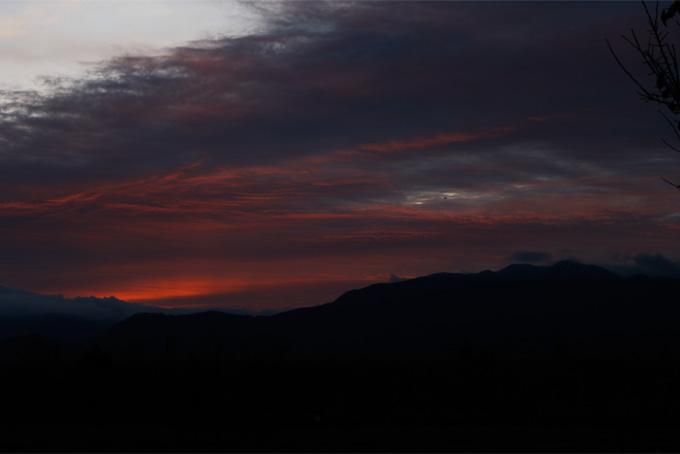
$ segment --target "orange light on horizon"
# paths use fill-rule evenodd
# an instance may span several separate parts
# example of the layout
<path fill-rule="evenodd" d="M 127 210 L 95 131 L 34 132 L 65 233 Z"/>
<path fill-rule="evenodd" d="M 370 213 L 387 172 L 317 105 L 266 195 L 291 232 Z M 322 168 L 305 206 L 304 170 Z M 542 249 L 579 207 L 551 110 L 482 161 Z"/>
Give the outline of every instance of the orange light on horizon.
<path fill-rule="evenodd" d="M 214 294 L 226 294 L 238 292 L 248 287 L 250 283 L 244 280 L 207 278 L 163 278 L 161 279 L 150 279 L 139 282 L 127 283 L 114 292 L 98 288 L 81 288 L 65 292 L 65 297 L 92 296 L 100 298 L 113 296 L 124 301 L 141 303 L 166 299 L 196 297 Z"/>

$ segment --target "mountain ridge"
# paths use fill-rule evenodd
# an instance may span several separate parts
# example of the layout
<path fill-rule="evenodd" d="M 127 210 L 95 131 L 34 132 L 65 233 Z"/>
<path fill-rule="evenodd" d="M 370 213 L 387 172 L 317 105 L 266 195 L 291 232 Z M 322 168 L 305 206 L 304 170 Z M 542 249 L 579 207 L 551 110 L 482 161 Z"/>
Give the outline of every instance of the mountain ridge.
<path fill-rule="evenodd" d="M 59 320 L 71 317 L 70 326 L 84 326 L 90 320 L 99 327 L 121 332 L 120 324 L 126 329 L 146 324 L 153 325 L 157 330 L 161 326 L 172 326 L 174 331 L 181 330 L 180 325 L 196 326 L 202 322 L 210 326 L 210 332 L 217 332 L 219 323 L 227 324 L 231 330 L 238 324 L 248 324 L 250 330 L 261 331 L 260 325 L 277 326 L 284 324 L 304 324 L 302 331 L 309 330 L 307 319 L 312 318 L 332 326 L 335 321 L 369 319 L 378 324 L 380 320 L 407 316 L 416 321 L 426 317 L 420 310 L 443 313 L 467 311 L 462 317 L 470 317 L 474 311 L 468 306 L 477 297 L 473 294 L 486 295 L 481 298 L 489 311 L 502 313 L 508 309 L 488 295 L 500 287 L 509 286 L 506 294 L 494 297 L 500 300 L 510 297 L 519 309 L 526 305 L 512 288 L 527 286 L 521 291 L 529 295 L 539 286 L 546 292 L 569 283 L 594 287 L 621 284 L 625 286 L 648 286 L 655 282 L 676 283 L 678 279 L 643 276 L 621 276 L 603 267 L 568 260 L 545 266 L 526 264 L 513 264 L 496 271 L 485 270 L 477 273 L 435 273 L 410 279 L 378 283 L 346 291 L 333 301 L 315 306 L 294 309 L 270 315 L 245 315 L 216 310 L 200 311 L 171 310 L 122 301 L 116 298 L 79 297 L 71 299 L 58 295 L 42 295 L 22 290 L 0 287 L 0 333 L 5 337 L 19 333 L 56 334 Z M 534 311 L 541 313 L 544 309 L 539 305 Z M 69 328 L 63 335 L 72 335 Z M 83 329 L 89 334 L 96 330 Z"/>
<path fill-rule="evenodd" d="M 588 355 L 666 348 L 660 345 L 661 339 L 676 338 L 676 320 L 680 320 L 680 309 L 663 297 L 669 293 L 680 294 L 680 279 L 621 277 L 600 267 L 572 262 L 561 262 L 548 267 L 533 266 L 507 267 L 496 272 L 464 273 L 439 273 L 398 282 L 378 283 L 346 292 L 331 303 L 288 311 L 269 316 L 238 316 L 212 313 L 155 316 L 135 315 L 115 325 L 106 338 L 117 350 L 123 345 L 148 345 L 148 351 L 160 352 L 169 338 L 186 351 L 213 351 L 217 344 L 223 353 L 238 357 L 246 352 L 297 357 L 339 355 L 416 355 L 448 356 L 466 344 L 485 345 L 492 351 L 525 354 L 530 351 L 543 352 L 581 350 L 590 344 Z M 680 340 L 671 344 L 680 351 Z"/>

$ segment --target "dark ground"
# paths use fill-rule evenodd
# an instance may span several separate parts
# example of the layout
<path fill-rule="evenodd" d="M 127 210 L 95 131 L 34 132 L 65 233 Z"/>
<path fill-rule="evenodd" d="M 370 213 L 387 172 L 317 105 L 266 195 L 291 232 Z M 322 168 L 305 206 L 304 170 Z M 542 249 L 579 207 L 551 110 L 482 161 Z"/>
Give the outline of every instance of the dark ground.
<path fill-rule="evenodd" d="M 680 451 L 680 311 L 676 297 L 680 282 L 640 277 L 621 278 L 598 268 L 566 263 L 549 268 L 522 267 L 472 275 L 438 275 L 392 284 L 382 284 L 350 292 L 329 305 L 267 317 L 233 316 L 217 313 L 176 316 L 137 315 L 95 336 L 67 340 L 35 336 L 8 337 L 0 346 L 2 397 L 0 433 L 1 451 L 610 451 Z"/>

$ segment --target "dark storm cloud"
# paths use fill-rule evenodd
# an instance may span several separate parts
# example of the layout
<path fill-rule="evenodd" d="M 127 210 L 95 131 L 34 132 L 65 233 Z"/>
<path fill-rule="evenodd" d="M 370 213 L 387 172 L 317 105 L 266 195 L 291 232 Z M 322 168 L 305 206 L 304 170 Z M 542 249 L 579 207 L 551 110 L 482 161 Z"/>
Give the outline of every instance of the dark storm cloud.
<path fill-rule="evenodd" d="M 637 5 L 525 5 L 422 3 L 336 5 L 303 3 L 283 4 L 270 28 L 255 36 L 202 42 L 172 50 L 163 57 L 126 56 L 103 64 L 87 79 L 67 82 L 55 81 L 53 94 L 14 97 L 0 129 L 4 181 L 46 174 L 69 181 L 124 177 L 169 169 L 198 159 L 231 164 L 274 162 L 301 154 L 322 153 L 364 144 L 502 127 L 518 127 L 516 134 L 507 134 L 503 143 L 543 142 L 549 153 L 569 152 L 574 165 L 584 159 L 594 166 L 625 167 L 621 159 L 636 145 L 649 144 L 650 133 L 639 126 L 645 115 L 635 113 L 631 88 L 610 62 L 602 40 L 627 28 L 632 17 L 639 16 Z M 502 159 L 504 153 L 482 141 L 476 145 L 451 144 L 448 153 L 487 152 L 487 159 Z M 533 175 L 559 173 L 550 159 L 527 170 Z M 621 107 L 628 115 L 611 115 Z M 642 122 L 645 127 L 657 122 Z"/>
<path fill-rule="evenodd" d="M 0 277 L 40 290 L 61 288 L 116 291 L 129 283 L 169 276 L 187 287 L 169 295 L 154 295 L 151 287 L 128 294 L 151 299 L 184 298 L 199 293 L 205 301 L 218 294 L 243 296 L 244 279 L 282 286 L 283 274 L 314 275 L 319 290 L 328 283 L 382 280 L 389 269 L 407 276 L 445 270 L 475 270 L 502 264 L 520 247 L 538 251 L 567 249 L 586 257 L 675 247 L 676 224 L 668 222 L 678 199 L 657 177 L 680 171 L 673 155 L 658 144 L 666 131 L 653 109 L 641 108 L 632 87 L 608 54 L 604 41 L 642 23 L 641 6 L 629 3 L 465 3 L 454 2 L 336 3 L 255 4 L 270 20 L 256 35 L 191 42 L 159 56 L 129 55 L 100 63 L 86 78 L 71 80 L 47 79 L 52 89 L 46 93 L 2 93 L 0 113 Z M 207 280 L 231 282 L 234 288 L 213 288 Z"/>

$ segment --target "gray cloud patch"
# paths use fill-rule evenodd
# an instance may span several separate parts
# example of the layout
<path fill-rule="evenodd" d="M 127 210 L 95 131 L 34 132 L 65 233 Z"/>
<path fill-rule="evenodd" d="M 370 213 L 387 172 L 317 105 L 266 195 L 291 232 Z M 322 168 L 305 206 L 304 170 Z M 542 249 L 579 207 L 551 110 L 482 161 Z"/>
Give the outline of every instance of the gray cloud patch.
<path fill-rule="evenodd" d="M 639 274 L 657 277 L 663 277 L 680 278 L 680 261 L 672 259 L 662 254 L 642 253 L 627 257 L 618 257 L 618 262 L 624 262 L 607 266 L 612 270 L 624 275 L 630 275 Z"/>
<path fill-rule="evenodd" d="M 639 254 L 633 258 L 635 264 L 641 273 L 657 276 L 680 277 L 680 262 L 672 260 L 660 254 Z"/>
<path fill-rule="evenodd" d="M 85 297 L 69 299 L 62 296 L 42 295 L 15 289 L 0 287 L 0 317 L 13 317 L 65 315 L 91 320 L 98 320 L 119 321 L 136 313 L 147 312 L 159 312 L 156 308 L 144 305 L 127 303 L 112 297 L 106 298 Z"/>
<path fill-rule="evenodd" d="M 539 251 L 516 251 L 510 258 L 511 262 L 532 263 L 544 263 L 550 261 L 553 255 L 547 252 Z"/>

